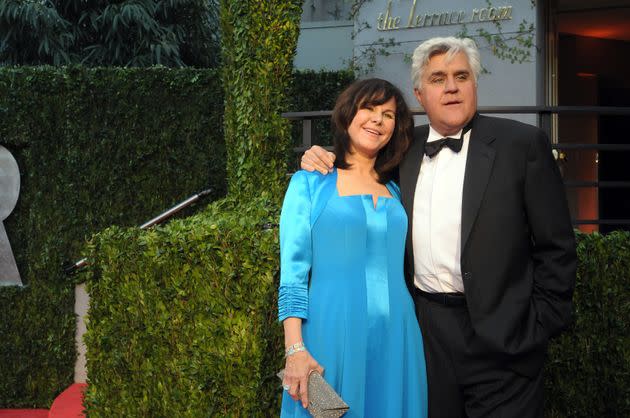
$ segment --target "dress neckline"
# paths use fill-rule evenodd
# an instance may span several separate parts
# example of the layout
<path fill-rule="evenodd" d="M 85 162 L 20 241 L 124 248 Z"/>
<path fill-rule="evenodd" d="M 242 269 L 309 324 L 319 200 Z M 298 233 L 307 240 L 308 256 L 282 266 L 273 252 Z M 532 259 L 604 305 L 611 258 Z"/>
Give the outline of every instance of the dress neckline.
<path fill-rule="evenodd" d="M 376 200 L 374 199 L 375 195 L 368 193 L 361 193 L 345 195 L 342 195 L 339 190 L 338 183 L 339 178 L 337 168 L 335 167 L 330 175 L 334 175 L 335 190 L 338 197 L 343 198 L 349 198 L 356 197 L 365 198 L 369 197 L 375 210 L 378 208 L 378 202 L 382 199 L 386 201 L 393 198 L 394 194 L 390 188 L 389 183 L 385 185 L 387 189 L 391 196 L 386 196 L 380 195 L 376 196 Z"/>

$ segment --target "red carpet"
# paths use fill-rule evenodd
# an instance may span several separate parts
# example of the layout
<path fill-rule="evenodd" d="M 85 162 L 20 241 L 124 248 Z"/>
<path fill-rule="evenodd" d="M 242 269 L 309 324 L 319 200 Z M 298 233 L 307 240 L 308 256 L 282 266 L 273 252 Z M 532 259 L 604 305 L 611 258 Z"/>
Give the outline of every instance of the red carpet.
<path fill-rule="evenodd" d="M 48 418 L 49 411 L 45 409 L 0 409 L 0 418 Z"/>
<path fill-rule="evenodd" d="M 0 418 L 84 418 L 83 407 L 83 393 L 88 384 L 75 383 L 62 392 L 53 402 L 50 411 L 45 409 L 0 409 Z"/>
<path fill-rule="evenodd" d="M 48 418 L 83 418 L 85 417 L 83 405 L 83 392 L 87 386 L 86 384 L 75 383 L 69 387 L 54 400 L 49 412 Z"/>

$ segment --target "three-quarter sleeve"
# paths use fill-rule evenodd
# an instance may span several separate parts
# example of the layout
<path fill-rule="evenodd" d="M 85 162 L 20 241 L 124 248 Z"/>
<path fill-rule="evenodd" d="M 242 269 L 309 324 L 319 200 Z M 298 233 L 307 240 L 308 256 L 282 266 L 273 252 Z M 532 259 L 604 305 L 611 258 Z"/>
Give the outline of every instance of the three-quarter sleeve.
<path fill-rule="evenodd" d="M 300 171 L 293 175 L 285 195 L 284 201 L 280 218 L 280 263 L 281 271 L 278 306 L 279 312 L 279 320 L 282 321 L 288 317 L 298 317 L 306 320 L 308 311 L 308 284 L 312 258 L 311 219 L 311 196 L 306 172 Z"/>

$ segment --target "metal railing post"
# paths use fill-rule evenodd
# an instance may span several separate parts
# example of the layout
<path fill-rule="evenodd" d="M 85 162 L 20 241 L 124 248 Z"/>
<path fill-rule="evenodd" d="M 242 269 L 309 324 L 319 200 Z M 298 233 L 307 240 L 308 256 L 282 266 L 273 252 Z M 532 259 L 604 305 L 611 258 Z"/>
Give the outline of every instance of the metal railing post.
<path fill-rule="evenodd" d="M 306 118 L 302 120 L 302 146 L 306 148 L 310 148 L 313 144 L 312 143 L 313 130 L 312 129 L 312 119 L 306 119 Z"/>

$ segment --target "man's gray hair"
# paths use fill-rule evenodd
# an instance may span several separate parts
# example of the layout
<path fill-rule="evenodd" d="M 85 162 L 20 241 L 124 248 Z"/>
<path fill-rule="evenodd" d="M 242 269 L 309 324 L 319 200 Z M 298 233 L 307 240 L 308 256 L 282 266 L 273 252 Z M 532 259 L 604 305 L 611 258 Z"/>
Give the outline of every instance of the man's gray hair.
<path fill-rule="evenodd" d="M 446 59 L 448 63 L 457 53 L 462 52 L 466 55 L 470 66 L 472 70 L 475 83 L 477 83 L 479 75 L 481 71 L 480 55 L 475 42 L 469 38 L 443 37 L 437 37 L 426 40 L 415 49 L 412 59 L 411 76 L 414 88 L 421 89 L 423 72 L 430 60 L 434 55 L 446 53 Z"/>

